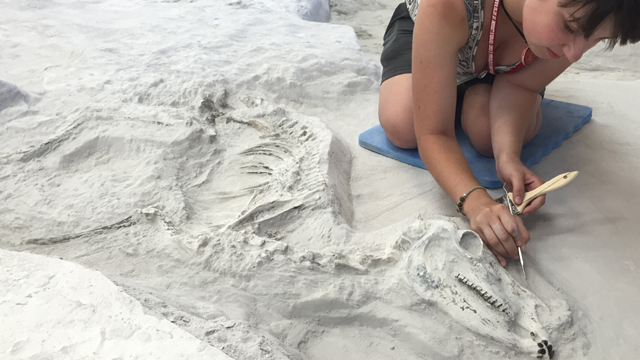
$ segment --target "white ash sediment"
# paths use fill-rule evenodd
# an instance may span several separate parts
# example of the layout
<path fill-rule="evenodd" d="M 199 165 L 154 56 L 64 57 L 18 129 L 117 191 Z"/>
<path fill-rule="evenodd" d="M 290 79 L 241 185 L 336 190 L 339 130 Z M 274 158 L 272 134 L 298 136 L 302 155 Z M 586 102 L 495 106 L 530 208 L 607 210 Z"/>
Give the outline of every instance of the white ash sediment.
<path fill-rule="evenodd" d="M 372 331 L 405 347 L 404 353 L 471 358 L 497 352 L 511 356 L 525 356 L 537 350 L 536 343 L 493 334 L 491 325 L 486 328 L 439 307 L 431 294 L 415 290 L 417 283 L 405 280 L 404 259 L 415 257 L 417 239 L 451 242 L 424 256 L 457 260 L 454 225 L 446 221 L 416 219 L 373 233 L 360 233 L 350 228 L 352 213 L 349 186 L 350 152 L 321 122 L 263 100 L 247 98 L 219 90 L 204 98 L 198 111 L 188 123 L 167 127 L 166 139 L 121 141 L 107 135 L 103 128 L 86 125 L 78 134 L 39 156 L 41 162 L 53 164 L 48 178 L 56 182 L 55 170 L 65 169 L 57 176 L 81 176 L 87 169 L 76 162 L 95 164 L 101 160 L 134 156 L 154 165 L 154 181 L 130 182 L 120 204 L 146 204 L 129 212 L 127 226 L 98 226 L 89 230 L 45 238 L 16 240 L 12 248 L 59 256 L 97 269 L 106 274 L 142 304 L 149 313 L 164 318 L 234 358 L 315 358 L 325 353 L 326 341 L 335 341 L 336 330 L 348 337 Z M 543 323 L 559 351 L 583 347 L 586 338 L 566 339 L 561 333 L 560 325 L 567 327 L 568 308 L 555 304 L 563 320 L 558 323 Z M 457 334 L 457 340 L 447 346 L 433 345 L 444 341 L 445 334 L 427 335 L 435 326 Z M 512 317 L 498 321 L 505 329 L 522 327 L 521 321 Z M 157 195 L 149 187 L 171 189 L 162 193 L 167 201 L 145 198 L 146 194 Z M 408 344 L 423 336 L 419 351 Z M 455 273 L 445 273 L 449 283 L 456 283 Z M 109 198 L 96 207 L 102 208 L 114 200 Z M 484 345 L 477 345 L 477 336 L 486 338 Z M 437 237 L 439 232 L 451 233 L 450 238 Z M 101 132 L 99 138 L 91 135 L 94 128 Z M 409 316 L 421 321 L 407 324 Z M 494 266 L 491 271 L 505 271 Z M 485 323 L 492 316 L 484 314 Z"/>
<path fill-rule="evenodd" d="M 335 1 L 333 19 L 355 27 L 325 23 L 327 1 L 278 0 L 206 1 L 168 1 L 16 2 L 2 0 L 0 76 L 12 95 L 0 117 L 0 247 L 52 255 L 99 271 L 140 302 L 148 313 L 181 327 L 203 342 L 239 359 L 287 358 L 316 359 L 532 358 L 530 345 L 537 346 L 523 330 L 532 325 L 514 314 L 493 338 L 485 330 L 436 300 L 436 292 L 408 280 L 407 259 L 427 264 L 424 251 L 413 248 L 428 230 L 468 227 L 461 219 L 437 217 L 433 214 L 455 214 L 455 208 L 428 173 L 375 155 L 357 147 L 357 134 L 375 124 L 383 31 L 398 1 Z M 626 200 L 637 194 L 637 104 L 636 46 L 608 54 L 595 51 L 548 88 L 548 97 L 594 106 L 595 119 L 536 168 L 537 175 L 553 177 L 565 166 L 581 171 L 581 178 L 550 199 L 542 212 L 524 219 L 533 236 L 525 254 L 534 302 L 554 317 L 538 316 L 560 359 L 631 358 L 636 352 L 638 242 L 634 203 Z M 457 272 L 447 271 L 462 297 L 478 308 L 494 311 L 473 289 L 455 280 Z M 502 344 L 507 323 L 513 325 L 518 337 Z M 487 292 L 490 286 L 466 273 L 462 275 Z M 47 337 L 35 327 L 26 335 Z M 516 265 L 506 268 L 518 280 Z M 509 299 L 496 288 L 494 298 Z"/>

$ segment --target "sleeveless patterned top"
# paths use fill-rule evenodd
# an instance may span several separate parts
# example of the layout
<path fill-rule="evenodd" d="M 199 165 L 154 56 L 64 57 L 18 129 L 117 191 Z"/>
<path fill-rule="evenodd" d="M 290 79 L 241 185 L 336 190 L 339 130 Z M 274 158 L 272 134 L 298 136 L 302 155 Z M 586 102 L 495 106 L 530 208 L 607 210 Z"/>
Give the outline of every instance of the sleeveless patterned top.
<path fill-rule="evenodd" d="M 483 0 L 463 0 L 467 11 L 467 16 L 469 32 L 469 36 L 466 43 L 458 50 L 457 75 L 457 86 L 476 77 L 482 78 L 488 73 L 485 69 L 481 74 L 477 74 L 475 70 L 475 64 L 474 62 L 478 44 L 482 34 L 484 15 L 484 4 Z M 420 0 L 405 0 L 408 9 L 412 19 L 415 21 Z M 516 67 L 519 63 L 507 66 L 496 66 L 496 73 L 505 73 Z"/>

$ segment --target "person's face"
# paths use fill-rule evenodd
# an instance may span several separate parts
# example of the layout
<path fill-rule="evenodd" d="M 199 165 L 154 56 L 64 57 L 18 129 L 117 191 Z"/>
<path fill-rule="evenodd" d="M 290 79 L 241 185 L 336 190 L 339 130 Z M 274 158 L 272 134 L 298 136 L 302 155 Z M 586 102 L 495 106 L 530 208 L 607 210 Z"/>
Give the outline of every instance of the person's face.
<path fill-rule="evenodd" d="M 583 33 L 577 28 L 577 24 L 570 20 L 580 18 L 587 10 L 576 7 L 565 8 L 560 6 L 560 0 L 526 0 L 523 11 L 523 29 L 529 45 L 534 54 L 540 58 L 547 59 L 559 59 L 565 57 L 572 63 L 578 61 L 586 51 L 590 49 L 599 42 L 609 37 L 611 32 L 611 20 L 604 21 L 589 39 L 585 39 Z"/>

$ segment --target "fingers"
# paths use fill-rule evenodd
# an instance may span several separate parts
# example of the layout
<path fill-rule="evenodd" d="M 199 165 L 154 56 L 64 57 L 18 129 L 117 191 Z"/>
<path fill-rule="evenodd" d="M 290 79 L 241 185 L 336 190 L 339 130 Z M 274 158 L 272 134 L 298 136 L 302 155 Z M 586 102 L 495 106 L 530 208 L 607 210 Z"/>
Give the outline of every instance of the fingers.
<path fill-rule="evenodd" d="M 544 184 L 544 180 L 537 176 L 527 169 L 525 176 L 524 183 L 525 191 L 531 191 L 535 189 Z M 538 197 L 528 204 L 523 210 L 522 214 L 525 215 L 532 213 L 539 209 L 545 203 L 546 199 L 546 195 Z"/>
<path fill-rule="evenodd" d="M 524 247 L 529 240 L 529 234 L 520 218 L 512 215 L 505 206 L 493 203 L 495 205 L 490 205 L 480 212 L 470 218 L 472 230 L 479 234 L 483 241 L 496 257 L 502 266 L 506 266 L 506 258 L 509 257 L 514 259 L 518 259 L 518 247 Z"/>
<path fill-rule="evenodd" d="M 506 266 L 506 261 L 503 256 L 508 256 L 507 252 L 504 248 L 501 241 L 495 235 L 492 229 L 489 228 L 482 231 L 482 237 L 490 250 L 492 251 L 502 266 Z"/>
<path fill-rule="evenodd" d="M 541 206 L 545 204 L 546 199 L 546 195 L 541 195 L 543 196 L 540 196 L 535 199 L 525 207 L 522 213 L 523 215 L 527 215 L 534 212 L 540 208 Z"/>
<path fill-rule="evenodd" d="M 529 241 L 530 240 L 530 236 L 521 218 L 517 217 L 516 218 L 516 222 L 518 229 L 518 235 L 515 239 L 517 245 L 521 247 L 523 251 L 524 250 L 526 249 L 526 245 Z"/>
<path fill-rule="evenodd" d="M 521 230 L 514 217 L 509 214 L 503 214 L 503 217 L 495 217 L 487 224 L 481 227 L 481 235 L 487 245 L 494 251 L 504 257 L 518 258 L 518 253 L 515 239 L 519 239 L 522 244 L 523 242 L 520 233 Z"/>
<path fill-rule="evenodd" d="M 524 198 L 525 188 L 523 180 L 524 179 L 520 176 L 516 176 L 511 178 L 512 191 L 513 195 L 513 201 L 518 205 L 522 204 L 522 202 Z"/>
<path fill-rule="evenodd" d="M 545 181 L 541 178 L 536 175 L 528 169 L 527 168 L 527 172 L 525 175 L 525 190 L 528 191 L 532 190 L 538 187 L 544 183 Z"/>
<path fill-rule="evenodd" d="M 519 238 L 519 230 L 516 222 L 516 218 L 509 214 L 502 213 L 499 218 L 499 222 L 493 223 L 491 226 L 506 252 L 508 256 L 515 259 L 518 258 L 517 246 L 515 238 Z"/>

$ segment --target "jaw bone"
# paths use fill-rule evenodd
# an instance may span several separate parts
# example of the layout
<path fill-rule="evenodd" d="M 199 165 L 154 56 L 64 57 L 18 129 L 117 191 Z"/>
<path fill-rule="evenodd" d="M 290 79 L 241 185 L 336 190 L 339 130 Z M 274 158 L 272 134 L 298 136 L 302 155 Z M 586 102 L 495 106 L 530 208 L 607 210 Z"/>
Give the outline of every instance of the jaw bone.
<path fill-rule="evenodd" d="M 555 351 L 550 341 L 550 334 L 559 331 L 571 321 L 567 303 L 561 300 L 554 300 L 548 304 L 515 281 L 484 246 L 478 235 L 471 231 L 462 231 L 457 229 L 454 224 L 443 221 L 434 221 L 427 223 L 420 221 L 403 233 L 403 238 L 413 243 L 406 259 L 405 275 L 408 282 L 419 295 L 435 305 L 465 327 L 478 334 L 500 343 L 517 352 L 529 354 L 538 358 L 553 358 Z"/>

